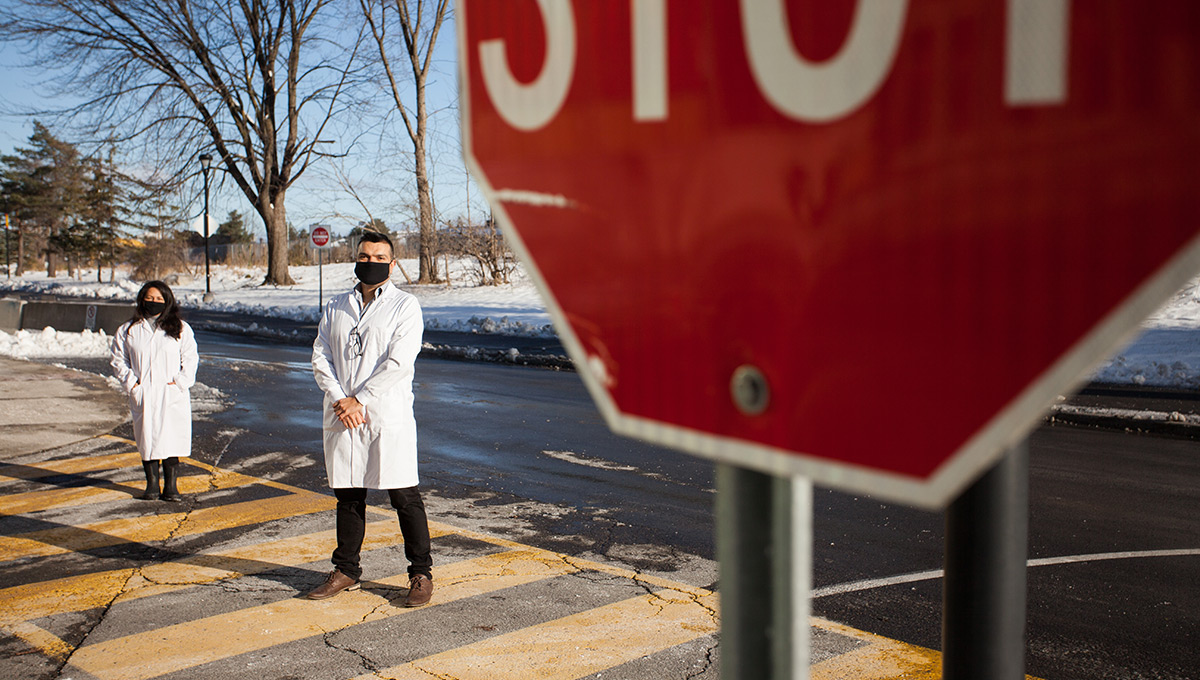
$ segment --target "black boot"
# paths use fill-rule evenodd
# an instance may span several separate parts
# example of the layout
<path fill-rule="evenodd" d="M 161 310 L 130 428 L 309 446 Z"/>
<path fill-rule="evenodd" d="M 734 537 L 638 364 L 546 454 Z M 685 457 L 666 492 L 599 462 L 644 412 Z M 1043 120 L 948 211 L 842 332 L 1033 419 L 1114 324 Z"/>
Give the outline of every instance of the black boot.
<path fill-rule="evenodd" d="M 176 502 L 181 501 L 182 498 L 177 489 L 177 469 L 179 461 L 178 457 L 171 457 L 163 460 L 163 490 L 161 498 L 165 501 Z"/>
<path fill-rule="evenodd" d="M 139 498 L 143 500 L 158 500 L 160 496 L 159 486 L 160 482 L 159 463 L 158 459 L 149 461 L 143 461 L 143 467 L 147 482 L 145 491 Z"/>

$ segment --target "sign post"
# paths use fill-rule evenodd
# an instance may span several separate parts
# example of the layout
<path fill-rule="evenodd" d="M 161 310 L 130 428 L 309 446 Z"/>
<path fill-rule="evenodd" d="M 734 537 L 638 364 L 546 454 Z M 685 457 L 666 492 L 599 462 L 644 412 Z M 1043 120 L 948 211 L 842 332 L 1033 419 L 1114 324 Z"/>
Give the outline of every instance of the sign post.
<path fill-rule="evenodd" d="M 211 289 L 209 242 L 210 234 L 214 233 L 218 230 L 218 225 L 216 219 L 207 213 L 207 203 L 206 209 L 204 214 L 195 218 L 192 222 L 192 230 L 202 235 L 204 239 L 205 257 L 205 293 L 203 299 L 206 302 L 212 302 L 213 296 Z"/>
<path fill-rule="evenodd" d="M 945 529 L 942 644 L 943 654 L 943 679 L 948 680 L 1006 680 L 1024 677 L 1026 602 L 1026 568 L 1028 525 L 1028 444 L 1024 442 L 1009 450 L 998 463 L 951 503 L 946 512 Z"/>
<path fill-rule="evenodd" d="M 1194 82 L 1200 67 L 1200 5 L 1191 0 L 1160 0 L 1152 11 L 1123 0 L 961 0 L 952 4 L 903 0 L 694 0 L 683 12 L 664 0 L 539 0 L 515 4 L 458 0 L 457 16 L 464 152 L 468 167 L 537 285 L 584 382 L 613 431 L 775 477 L 805 476 L 817 484 L 926 508 L 944 508 L 962 496 L 968 520 L 1006 555 L 1003 570 L 966 563 L 948 536 L 947 567 L 978 577 L 984 591 L 1016 589 L 1011 569 L 1025 558 L 1018 534 L 991 535 L 1025 523 L 1017 488 L 981 481 L 1040 421 L 1045 409 L 1134 333 L 1140 321 L 1200 270 L 1200 93 Z M 883 389 L 896 392 L 883 408 L 870 407 Z M 1023 614 L 1023 599 L 1002 616 Z"/>
<path fill-rule="evenodd" d="M 323 272 L 322 268 L 323 260 L 323 251 L 328 248 L 332 247 L 332 241 L 331 234 L 327 225 L 314 224 L 310 226 L 310 241 L 313 247 L 317 249 L 318 259 L 319 288 L 318 293 L 318 314 L 320 314 L 323 307 Z"/>
<path fill-rule="evenodd" d="M 717 464 L 717 553 L 720 573 L 722 624 L 721 677 L 746 678 L 806 678 L 811 646 L 807 622 L 811 606 L 812 485 L 806 478 L 774 476 L 728 464 Z"/>

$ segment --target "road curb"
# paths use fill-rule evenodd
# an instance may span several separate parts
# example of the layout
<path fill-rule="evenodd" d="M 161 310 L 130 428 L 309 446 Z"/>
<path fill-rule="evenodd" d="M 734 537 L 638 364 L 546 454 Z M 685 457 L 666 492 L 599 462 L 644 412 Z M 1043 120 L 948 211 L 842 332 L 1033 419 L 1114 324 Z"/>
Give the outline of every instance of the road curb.
<path fill-rule="evenodd" d="M 486 349 L 475 347 L 440 345 L 424 343 L 420 356 L 461 361 L 477 361 L 571 371 L 575 370 L 574 364 L 568 356 L 560 355 L 522 353 L 514 349 L 506 350 Z"/>
<path fill-rule="evenodd" d="M 1140 411 L 1125 409 L 1100 409 L 1067 405 L 1059 405 L 1052 408 L 1046 417 L 1045 422 L 1050 425 L 1065 425 L 1088 428 L 1141 433 L 1187 439 L 1200 439 L 1200 416 L 1178 412 Z"/>
<path fill-rule="evenodd" d="M 501 349 L 491 349 L 466 345 L 437 344 L 425 342 L 421 351 L 421 357 L 465 361 L 473 361 L 573 371 L 575 366 L 567 355 L 523 352 L 515 348 Z M 247 326 L 229 322 L 192 320 L 188 323 L 197 330 L 216 332 L 284 343 L 299 346 L 311 345 L 315 339 L 313 335 L 294 329 L 289 332 L 261 326 L 256 321 Z"/>

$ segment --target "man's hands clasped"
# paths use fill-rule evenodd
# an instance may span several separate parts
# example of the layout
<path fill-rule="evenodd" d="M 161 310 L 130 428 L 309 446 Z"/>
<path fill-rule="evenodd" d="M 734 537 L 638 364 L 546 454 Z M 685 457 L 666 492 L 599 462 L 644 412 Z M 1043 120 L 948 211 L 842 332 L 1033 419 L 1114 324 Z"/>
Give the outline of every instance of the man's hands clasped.
<path fill-rule="evenodd" d="M 355 397 L 351 396 L 338 400 L 332 404 L 333 411 L 346 428 L 351 429 L 365 424 L 365 408 Z"/>

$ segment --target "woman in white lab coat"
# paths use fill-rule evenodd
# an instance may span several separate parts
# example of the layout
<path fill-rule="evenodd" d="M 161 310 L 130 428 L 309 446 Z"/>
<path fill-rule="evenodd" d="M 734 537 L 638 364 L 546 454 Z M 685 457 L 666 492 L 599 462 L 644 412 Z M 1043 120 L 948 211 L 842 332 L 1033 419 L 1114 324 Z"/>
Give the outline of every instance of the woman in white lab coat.
<path fill-rule="evenodd" d="M 141 498 L 147 500 L 180 501 L 181 497 L 177 489 L 177 468 L 180 457 L 190 456 L 192 423 L 189 389 L 194 384 L 198 362 L 197 347 L 191 327 L 181 319 L 179 307 L 169 287 L 161 281 L 152 281 L 145 284 L 138 293 L 134 317 L 118 329 L 111 344 L 111 367 L 129 397 L 135 436 L 147 481 L 146 489 Z M 162 488 L 160 494 L 160 461 L 162 466 Z"/>

